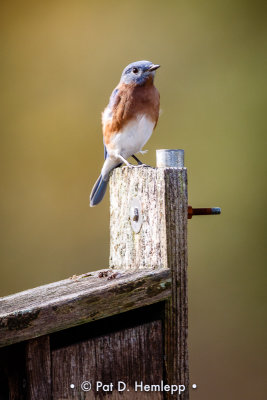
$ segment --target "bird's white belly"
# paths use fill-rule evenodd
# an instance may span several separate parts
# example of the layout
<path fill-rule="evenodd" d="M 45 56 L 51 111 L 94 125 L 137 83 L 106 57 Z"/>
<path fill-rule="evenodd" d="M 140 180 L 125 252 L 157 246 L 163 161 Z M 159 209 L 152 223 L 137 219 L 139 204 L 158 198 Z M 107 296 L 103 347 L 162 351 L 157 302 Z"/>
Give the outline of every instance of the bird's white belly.
<path fill-rule="evenodd" d="M 111 143 L 112 152 L 109 151 L 110 155 L 114 155 L 119 154 L 126 159 L 132 155 L 141 151 L 143 147 L 149 139 L 153 131 L 156 122 L 152 122 L 150 118 L 145 115 L 139 115 L 136 120 L 131 120 L 128 124 L 124 126 L 122 130 L 112 137 Z"/>

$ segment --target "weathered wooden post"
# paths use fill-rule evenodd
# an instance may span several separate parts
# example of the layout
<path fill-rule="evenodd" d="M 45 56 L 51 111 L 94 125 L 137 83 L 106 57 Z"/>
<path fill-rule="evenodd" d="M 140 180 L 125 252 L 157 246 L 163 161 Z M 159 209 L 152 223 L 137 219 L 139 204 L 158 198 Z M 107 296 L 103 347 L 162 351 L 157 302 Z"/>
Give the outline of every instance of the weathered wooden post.
<path fill-rule="evenodd" d="M 188 318 L 187 299 L 187 229 L 188 209 L 187 186 L 187 171 L 184 167 L 183 158 L 184 154 L 183 150 L 157 150 L 157 168 L 126 168 L 116 169 L 112 175 L 110 185 L 110 231 L 111 235 L 110 246 L 110 266 L 114 268 L 139 270 L 145 268 L 158 269 L 169 269 L 171 273 L 171 291 L 170 296 L 165 303 L 165 310 L 162 322 L 164 326 L 161 327 L 163 336 L 164 364 L 163 379 L 170 385 L 176 384 L 185 385 L 185 391 L 178 398 L 183 399 L 188 399 L 189 381 L 187 335 Z M 170 392 L 165 392 L 165 395 L 175 398 Z"/>

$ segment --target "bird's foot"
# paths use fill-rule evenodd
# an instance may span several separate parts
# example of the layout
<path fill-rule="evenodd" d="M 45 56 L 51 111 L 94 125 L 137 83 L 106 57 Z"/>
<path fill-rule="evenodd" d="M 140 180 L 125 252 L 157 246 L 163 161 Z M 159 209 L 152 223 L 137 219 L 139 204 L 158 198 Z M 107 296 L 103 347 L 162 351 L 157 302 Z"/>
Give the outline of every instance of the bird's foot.
<path fill-rule="evenodd" d="M 151 166 L 143 163 L 140 164 L 136 165 L 133 166 L 136 168 L 145 167 L 149 167 Z"/>
<path fill-rule="evenodd" d="M 127 168 L 125 167 L 134 168 L 144 167 L 148 167 L 150 166 L 143 163 L 134 155 L 131 156 L 138 162 L 138 165 L 134 165 L 128 162 L 125 158 L 120 155 L 116 156 L 125 164 L 125 166 L 121 168 Z"/>
<path fill-rule="evenodd" d="M 137 161 L 138 165 L 142 165 L 143 164 L 133 153 L 132 158 L 133 158 Z"/>
<path fill-rule="evenodd" d="M 128 162 L 125 158 L 120 155 L 115 156 L 120 159 L 122 162 L 123 163 L 128 167 L 134 166 Z"/>
<path fill-rule="evenodd" d="M 135 165 L 128 163 L 122 167 L 122 169 L 131 168 L 137 167 Z"/>
<path fill-rule="evenodd" d="M 127 167 L 134 168 L 149 167 L 150 167 L 149 165 L 145 164 L 141 163 L 143 164 L 134 165 L 129 163 L 128 164 L 122 167 L 123 168 L 129 168 Z"/>

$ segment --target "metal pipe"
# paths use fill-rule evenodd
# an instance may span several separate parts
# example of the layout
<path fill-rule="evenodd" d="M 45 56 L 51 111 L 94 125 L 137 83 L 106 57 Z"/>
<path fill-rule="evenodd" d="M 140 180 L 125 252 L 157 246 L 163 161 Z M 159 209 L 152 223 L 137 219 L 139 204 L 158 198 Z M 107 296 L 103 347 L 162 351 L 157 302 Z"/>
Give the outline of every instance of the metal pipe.
<path fill-rule="evenodd" d="M 156 150 L 156 163 L 157 167 L 170 168 L 183 168 L 184 166 L 184 150 L 180 149 L 158 149 L 160 150 Z"/>

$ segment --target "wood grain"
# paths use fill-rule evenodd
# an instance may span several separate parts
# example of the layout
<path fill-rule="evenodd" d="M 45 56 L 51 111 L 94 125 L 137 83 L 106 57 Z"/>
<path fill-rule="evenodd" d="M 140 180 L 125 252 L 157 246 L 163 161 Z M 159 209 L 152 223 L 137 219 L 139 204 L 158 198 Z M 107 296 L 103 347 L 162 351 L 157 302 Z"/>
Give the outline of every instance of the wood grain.
<path fill-rule="evenodd" d="M 74 328 L 67 338 L 61 337 L 61 333 L 56 334 L 56 344 L 52 346 L 53 400 L 68 399 L 84 399 L 88 400 L 93 399 L 131 400 L 136 399 L 163 399 L 163 392 L 147 392 L 139 390 L 135 391 L 135 381 L 139 384 L 143 382 L 150 385 L 159 383 L 163 378 L 163 351 L 162 340 L 163 336 L 161 320 L 151 320 L 147 314 L 148 323 L 143 321 L 142 312 L 132 312 L 123 314 L 119 320 L 115 317 L 88 324 L 88 337 L 81 338 Z M 82 390 L 81 383 L 88 380 L 93 388 L 87 392 Z M 127 389 L 123 392 L 118 392 L 118 380 L 127 383 Z M 97 392 L 97 380 L 108 386 L 106 392 L 100 388 Z M 108 324 L 103 327 L 104 321 Z M 111 382 L 114 388 L 110 387 Z M 80 332 L 83 337 L 84 332 Z M 130 322 L 130 326 L 126 325 Z"/>
<path fill-rule="evenodd" d="M 165 335 L 166 373 L 167 383 L 172 384 L 178 383 L 184 385 L 188 389 L 180 395 L 179 399 L 186 400 L 189 398 L 189 377 L 188 354 L 187 336 L 188 326 L 188 310 L 187 287 L 187 212 L 188 208 L 187 203 L 187 173 L 186 169 L 165 169 L 165 173 L 166 191 L 165 195 L 166 203 L 166 221 L 167 243 L 168 265 L 171 270 L 172 276 L 172 295 L 166 302 Z M 165 398 L 173 399 L 169 392 Z"/>
<path fill-rule="evenodd" d="M 50 344 L 50 339 L 48 335 L 38 338 L 29 340 L 26 345 L 26 358 L 27 380 L 27 387 L 28 395 L 27 400 L 51 400 L 51 386 L 51 367 Z"/>
<path fill-rule="evenodd" d="M 168 270 L 118 271 L 101 270 L 62 281 L 43 286 L 5 297 L 0 300 L 0 347 L 46 334 L 123 312 L 160 301 L 167 298 L 170 294 L 170 274 Z"/>
<path fill-rule="evenodd" d="M 114 267 L 122 269 L 163 268 L 167 268 L 167 253 L 166 234 L 165 211 L 165 194 L 164 169 L 144 168 L 119 168 L 113 171 L 110 181 L 110 267 Z M 141 229 L 139 233 L 135 233 L 132 229 L 129 216 L 131 200 L 137 196 L 142 206 L 142 213 L 143 221 Z"/>
<path fill-rule="evenodd" d="M 27 378 L 26 371 L 25 348 L 25 343 L 19 343 L 14 345 L 3 348 L 0 349 L 0 400 L 27 400 Z"/>

